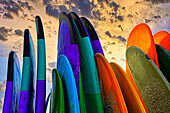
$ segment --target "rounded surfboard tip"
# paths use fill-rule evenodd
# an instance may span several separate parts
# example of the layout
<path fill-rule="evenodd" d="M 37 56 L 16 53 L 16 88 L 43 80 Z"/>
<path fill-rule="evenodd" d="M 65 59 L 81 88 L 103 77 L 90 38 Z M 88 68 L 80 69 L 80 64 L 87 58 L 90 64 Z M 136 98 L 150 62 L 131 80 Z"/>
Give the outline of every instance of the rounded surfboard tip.
<path fill-rule="evenodd" d="M 84 17 L 82 17 L 80 18 L 87 30 L 90 36 L 90 38 L 92 41 L 96 40 L 100 40 L 99 39 L 96 32 L 94 28 L 88 19 Z"/>
<path fill-rule="evenodd" d="M 79 30 L 80 34 L 81 37 L 84 38 L 82 37 L 87 37 L 88 36 L 82 22 L 78 15 L 74 12 L 70 12 L 68 15 L 72 16 L 71 17 L 75 22 Z"/>
<path fill-rule="evenodd" d="M 35 19 L 37 29 L 37 33 L 38 39 L 44 39 L 44 34 L 42 22 L 40 16 L 36 16 Z"/>
<path fill-rule="evenodd" d="M 29 45 L 29 30 L 27 29 L 25 29 L 24 34 L 24 44 L 23 57 L 29 57 L 30 55 L 29 48 L 30 50 Z"/>
<path fill-rule="evenodd" d="M 13 51 L 12 50 L 9 54 L 8 62 L 8 66 L 7 77 L 7 81 L 13 81 L 13 70 L 14 58 L 15 52 Z"/>
<path fill-rule="evenodd" d="M 66 21 L 67 25 L 69 29 L 70 36 L 70 40 L 72 44 L 78 44 L 78 34 L 76 32 L 76 28 L 73 22 L 71 17 L 67 14 L 65 12 L 61 12 L 63 13 L 60 13 L 59 18 L 59 22 L 60 26 L 59 24 L 59 30 L 63 20 Z"/>

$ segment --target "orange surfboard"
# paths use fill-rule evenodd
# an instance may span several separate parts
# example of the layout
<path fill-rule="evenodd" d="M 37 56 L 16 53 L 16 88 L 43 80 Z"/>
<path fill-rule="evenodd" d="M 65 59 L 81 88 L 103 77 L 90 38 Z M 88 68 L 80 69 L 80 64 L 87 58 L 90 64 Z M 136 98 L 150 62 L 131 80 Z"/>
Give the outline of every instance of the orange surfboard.
<path fill-rule="evenodd" d="M 161 46 L 165 49 L 170 52 L 170 34 L 168 32 L 164 31 L 159 31 L 161 32 L 157 32 L 156 35 L 155 33 L 153 37 L 154 39 L 155 44 L 157 44 Z"/>
<path fill-rule="evenodd" d="M 102 54 L 98 53 L 96 53 L 95 56 L 96 63 L 98 71 L 98 75 L 99 77 L 100 83 L 102 94 L 104 108 L 105 112 L 110 113 L 114 113 L 114 112 L 118 113 L 119 112 L 124 113 L 128 113 L 126 105 L 120 88 L 119 84 L 113 71 L 111 66 L 107 60 Z"/>
<path fill-rule="evenodd" d="M 129 113 L 146 113 L 145 109 L 141 101 L 139 96 L 136 91 L 132 83 L 129 78 L 126 74 L 125 72 L 117 63 L 111 62 L 110 64 L 115 74 L 120 86 L 122 93 L 126 103 L 127 107 Z"/>
<path fill-rule="evenodd" d="M 146 24 L 142 23 L 142 24 L 137 25 L 131 32 L 128 39 L 127 44 L 127 49 L 130 46 L 134 46 L 139 48 L 147 54 L 158 67 L 159 68 L 158 60 L 157 55 L 156 49 L 154 41 L 150 28 Z M 138 90 L 136 85 L 130 72 L 129 68 L 127 64 L 127 61 L 126 64 L 126 72 L 135 88 L 143 104 L 143 107 L 144 105 L 146 111 L 147 111 L 146 107 Z"/>

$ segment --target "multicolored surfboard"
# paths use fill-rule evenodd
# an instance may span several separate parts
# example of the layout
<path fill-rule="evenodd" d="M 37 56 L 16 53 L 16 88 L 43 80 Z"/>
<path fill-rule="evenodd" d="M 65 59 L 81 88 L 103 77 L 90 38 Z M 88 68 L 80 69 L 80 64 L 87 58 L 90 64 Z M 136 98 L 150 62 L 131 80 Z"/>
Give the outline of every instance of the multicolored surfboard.
<path fill-rule="evenodd" d="M 35 111 L 35 85 L 36 69 L 35 52 L 33 43 L 31 35 L 28 29 L 27 28 L 24 32 L 24 45 L 23 60 L 22 77 L 21 88 L 20 93 L 19 112 L 22 113 L 34 113 Z"/>
<path fill-rule="evenodd" d="M 101 45 L 99 39 L 95 30 L 89 20 L 84 17 L 81 17 L 81 21 L 82 21 L 85 28 L 87 34 L 90 39 L 90 40 L 93 50 L 94 55 L 97 53 L 102 53 L 100 54 L 104 55 L 104 53 Z"/>
<path fill-rule="evenodd" d="M 96 53 L 95 56 L 96 63 L 98 71 L 98 72 L 100 83 L 102 93 L 104 109 L 106 113 L 113 113 L 117 112 L 124 113 L 128 113 L 126 105 L 118 82 L 113 70 L 106 58 L 101 54 L 100 53 Z"/>
<path fill-rule="evenodd" d="M 51 98 L 50 113 L 65 113 L 65 109 L 64 96 L 63 86 L 62 81 L 60 77 L 59 73 L 57 69 L 53 69 L 52 74 L 52 89 Z"/>
<path fill-rule="evenodd" d="M 158 58 L 157 59 L 157 54 L 156 50 L 155 45 L 151 31 L 148 25 L 147 25 L 143 23 L 138 25 L 131 31 L 131 32 L 127 41 L 127 45 L 126 49 L 127 48 L 130 46 L 135 46 L 141 49 L 142 50 L 152 59 L 155 64 L 159 67 Z M 144 106 L 146 111 L 147 111 L 147 110 L 138 90 L 131 74 L 129 68 L 127 64 L 127 61 L 126 63 L 126 72 L 135 88 Z"/>
<path fill-rule="evenodd" d="M 79 95 L 79 60 L 78 43 L 78 35 L 76 29 L 72 20 L 70 16 L 69 17 L 66 13 L 62 12 L 64 13 L 60 13 L 59 18 L 60 22 L 59 20 L 60 25 L 59 26 L 58 43 L 58 50 L 57 48 L 58 52 L 57 57 L 58 57 L 62 54 L 66 56 L 70 62 L 70 63 L 72 67 L 76 83 L 77 91 Z"/>
<path fill-rule="evenodd" d="M 18 112 L 19 105 L 20 89 L 21 75 L 20 70 L 20 66 L 18 58 L 15 52 L 13 51 L 11 51 L 8 58 L 8 65 L 7 78 L 6 87 L 5 96 L 4 100 L 3 111 L 2 113 L 13 113 Z"/>
<path fill-rule="evenodd" d="M 124 98 L 126 103 L 127 107 L 129 113 L 146 113 L 145 109 L 135 89 L 132 83 L 129 78 L 126 74 L 124 70 L 116 63 L 115 62 L 111 62 L 110 64 L 115 74 L 119 84 Z"/>
<path fill-rule="evenodd" d="M 143 51 L 136 47 L 132 46 L 128 48 L 126 52 L 126 57 L 129 68 L 136 84 L 138 88 L 144 102 L 147 108 L 148 112 L 152 113 L 155 112 L 160 113 L 160 112 L 164 113 L 169 112 L 170 98 L 170 85 L 162 73 L 158 68 L 156 65 Z"/>
<path fill-rule="evenodd" d="M 163 73 L 165 77 L 168 81 L 169 83 L 170 81 L 170 52 L 167 51 L 167 50 L 160 46 L 156 44 L 155 47 L 156 45 L 156 47 L 158 58 L 159 63 L 161 72 Z"/>
<path fill-rule="evenodd" d="M 45 45 L 45 41 L 43 27 L 41 20 L 39 16 L 36 16 L 35 20 L 37 33 L 37 79 L 36 100 L 36 113 L 45 113 L 45 105 L 46 89 L 46 58 Z"/>
<path fill-rule="evenodd" d="M 157 44 L 161 46 L 165 49 L 170 52 L 170 34 L 168 32 L 164 31 L 160 31 L 156 33 L 156 35 L 155 33 L 153 37 L 154 39 L 155 44 Z"/>
<path fill-rule="evenodd" d="M 65 104 L 65 112 L 72 113 L 80 113 L 80 110 L 78 97 L 76 85 L 74 77 L 74 75 L 71 65 L 69 61 L 65 55 L 60 55 L 57 62 L 57 69 L 61 78 L 63 85 L 64 94 Z"/>
<path fill-rule="evenodd" d="M 90 41 L 89 37 L 88 37 L 83 25 L 83 24 L 77 14 L 73 12 L 69 13 L 69 14 L 72 18 L 74 20 L 75 26 L 77 26 L 79 33 L 78 39 L 79 53 L 80 66 L 81 72 L 82 82 L 84 91 L 85 103 L 86 107 L 86 111 L 87 113 L 91 112 L 98 113 L 102 113 L 104 112 L 103 108 L 102 97 L 101 93 L 99 80 L 98 77 L 97 68 L 95 62 L 94 56 Z"/>

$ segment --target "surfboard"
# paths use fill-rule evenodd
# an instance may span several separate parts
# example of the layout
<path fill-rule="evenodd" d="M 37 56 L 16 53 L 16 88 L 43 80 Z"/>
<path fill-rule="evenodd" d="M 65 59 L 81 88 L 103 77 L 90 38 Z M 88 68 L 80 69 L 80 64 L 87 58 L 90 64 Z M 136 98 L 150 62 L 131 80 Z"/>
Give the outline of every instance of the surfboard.
<path fill-rule="evenodd" d="M 58 43 L 58 52 L 57 57 L 58 57 L 62 54 L 66 56 L 68 59 L 72 67 L 76 83 L 77 91 L 79 95 L 79 60 L 78 43 L 78 35 L 76 31 L 76 29 L 72 20 L 70 16 L 69 17 L 66 13 L 62 12 L 64 13 L 60 13 L 59 18 L 60 21 L 58 22 L 60 23 L 59 26 Z"/>
<path fill-rule="evenodd" d="M 156 33 L 156 35 L 155 33 L 153 37 L 154 39 L 155 44 L 157 44 L 161 46 L 165 49 L 170 52 L 170 34 L 168 32 L 164 31 L 160 31 Z"/>
<path fill-rule="evenodd" d="M 35 107 L 35 79 L 36 75 L 35 77 L 36 71 L 35 56 L 35 52 L 33 43 L 31 35 L 28 29 L 27 28 L 24 32 L 24 45 L 23 60 L 22 77 L 21 87 L 20 94 L 19 111 L 20 112 L 25 112 L 34 113 Z"/>
<path fill-rule="evenodd" d="M 143 23 L 138 25 L 131 31 L 131 32 L 127 41 L 127 45 L 126 49 L 127 48 L 130 46 L 135 46 L 139 48 L 145 52 L 154 62 L 158 67 L 159 67 L 157 55 L 154 41 L 151 31 L 148 25 L 147 25 Z M 126 63 L 126 72 L 135 88 L 144 106 L 146 110 L 147 112 L 147 110 L 138 90 L 131 74 L 129 68 L 127 64 L 127 61 Z"/>
<path fill-rule="evenodd" d="M 21 75 L 20 70 L 20 66 L 18 58 L 15 52 L 13 51 L 12 50 L 9 54 L 8 60 L 8 64 L 7 77 L 6 88 L 4 102 L 3 109 L 2 113 L 13 113 L 18 112 L 19 105 L 20 89 Z"/>
<path fill-rule="evenodd" d="M 51 109 L 50 113 L 65 113 L 65 109 L 64 98 L 63 86 L 62 81 L 60 77 L 59 73 L 57 69 L 53 69 L 52 74 L 52 87 L 51 100 L 50 111 Z"/>
<path fill-rule="evenodd" d="M 81 21 L 82 21 L 85 28 L 87 34 L 90 40 L 92 47 L 94 55 L 97 53 L 101 53 L 103 56 L 104 54 L 100 41 L 94 28 L 88 19 L 84 17 L 81 17 Z"/>
<path fill-rule="evenodd" d="M 73 12 L 69 13 L 69 14 L 72 18 L 74 21 L 75 26 L 77 26 L 79 33 L 78 39 L 79 53 L 80 67 L 82 80 L 84 96 L 85 100 L 86 111 L 87 113 L 91 112 L 98 113 L 102 113 L 104 112 L 103 108 L 102 97 L 101 93 L 99 80 L 98 77 L 97 68 L 95 62 L 94 56 L 90 41 L 89 37 L 88 37 L 86 32 L 83 26 L 83 24 L 77 14 Z"/>
<path fill-rule="evenodd" d="M 36 96 L 36 112 L 39 113 L 44 113 L 45 111 L 45 105 L 46 89 L 46 60 L 45 45 L 45 41 L 43 27 L 42 22 L 39 16 L 36 16 L 35 21 L 37 33 L 37 79 Z"/>
<path fill-rule="evenodd" d="M 160 65 L 160 69 L 163 74 L 169 83 L 170 81 L 170 52 L 167 51 L 167 50 L 160 46 L 156 44 L 156 46 L 155 44 L 157 52 L 159 64 Z"/>
<path fill-rule="evenodd" d="M 170 98 L 170 85 L 163 75 L 162 73 L 155 64 L 143 51 L 136 47 L 132 47 L 134 46 L 130 47 L 129 47 L 126 52 L 126 56 L 127 62 L 133 77 L 136 84 L 138 88 L 144 102 L 147 108 L 148 112 L 152 113 L 155 112 L 160 113 L 160 112 L 164 113 L 169 112 Z"/>
<path fill-rule="evenodd" d="M 46 100 L 45 103 L 46 113 L 47 111 L 47 109 L 49 101 L 51 96 L 51 91 L 48 95 Z"/>
<path fill-rule="evenodd" d="M 118 82 L 113 70 L 111 66 L 107 60 L 102 54 L 98 53 L 95 54 L 95 59 L 98 71 L 99 78 L 100 82 L 100 86 L 101 88 L 103 101 L 104 109 L 106 113 L 113 113 L 117 112 L 124 113 L 128 113 L 126 105 Z"/>
<path fill-rule="evenodd" d="M 64 12 L 63 12 L 59 14 L 60 22 L 59 30 L 58 47 L 58 57 L 62 54 L 64 54 L 68 59 L 69 60 L 73 70 L 74 76 L 76 83 L 77 92 L 79 97 L 79 101 L 81 113 L 85 113 L 85 110 L 84 99 L 82 86 L 81 75 L 79 65 L 79 60 L 78 43 L 78 31 L 76 27 L 75 28 L 74 23 L 71 17 Z"/>
<path fill-rule="evenodd" d="M 124 70 L 116 63 L 115 62 L 111 62 L 110 64 L 115 74 L 121 89 L 124 99 L 126 103 L 127 107 L 129 113 L 146 113 L 145 109 L 135 89 L 132 83 L 129 78 L 126 74 Z"/>
<path fill-rule="evenodd" d="M 57 62 L 57 69 L 61 78 L 63 85 L 64 94 L 65 104 L 65 112 L 72 113 L 80 113 L 79 103 L 78 96 L 77 92 L 76 85 L 74 77 L 74 75 L 71 65 L 69 61 L 65 55 L 60 55 Z"/>

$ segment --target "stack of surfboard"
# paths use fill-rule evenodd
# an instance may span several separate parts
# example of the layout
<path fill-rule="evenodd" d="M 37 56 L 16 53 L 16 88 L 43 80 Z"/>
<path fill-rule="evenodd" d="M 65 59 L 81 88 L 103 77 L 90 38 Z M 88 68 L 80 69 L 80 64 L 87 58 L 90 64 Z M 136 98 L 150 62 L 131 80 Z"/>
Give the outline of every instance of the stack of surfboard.
<path fill-rule="evenodd" d="M 21 77 L 19 63 L 15 52 L 11 52 L 9 55 L 7 81 L 5 98 L 4 102 L 3 113 L 21 112 L 22 113 L 45 113 L 47 108 L 48 100 L 50 100 L 50 113 L 94 113 L 127 113 L 166 112 L 170 112 L 170 87 L 169 83 L 170 75 L 170 34 L 165 31 L 161 31 L 152 36 L 151 30 L 149 28 L 146 24 L 140 24 L 135 27 L 130 34 L 127 42 L 126 61 L 126 73 L 117 63 L 113 62 L 109 63 L 105 57 L 97 33 L 88 19 L 84 17 L 79 17 L 75 12 L 65 13 L 64 12 L 59 14 L 59 24 L 57 53 L 57 68 L 52 70 L 52 89 L 46 100 L 46 64 L 45 41 L 43 25 L 39 16 L 37 16 L 35 20 L 37 31 L 37 75 L 36 72 L 36 63 L 34 46 L 31 35 L 28 29 L 25 30 L 24 35 L 24 48 L 23 57 L 22 80 Z"/>

